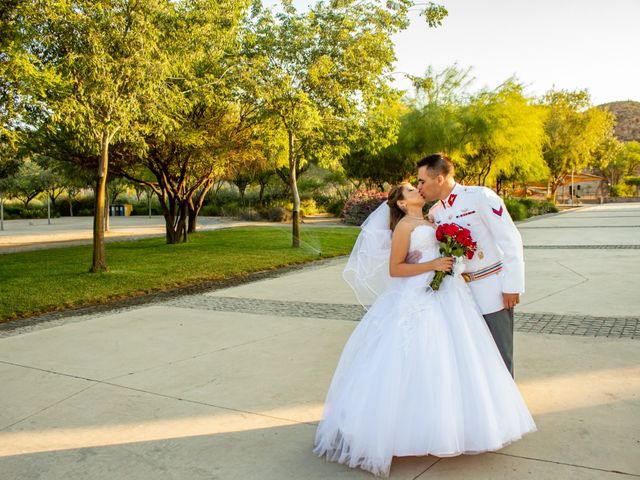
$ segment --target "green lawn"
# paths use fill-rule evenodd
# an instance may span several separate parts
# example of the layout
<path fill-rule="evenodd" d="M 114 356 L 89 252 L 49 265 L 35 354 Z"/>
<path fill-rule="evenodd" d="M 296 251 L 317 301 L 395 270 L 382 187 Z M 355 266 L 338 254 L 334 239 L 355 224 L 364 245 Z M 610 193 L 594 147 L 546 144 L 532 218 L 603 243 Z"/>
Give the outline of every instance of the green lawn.
<path fill-rule="evenodd" d="M 35 314 L 80 306 L 104 303 L 121 298 L 132 297 L 177 287 L 197 284 L 206 281 L 237 277 L 246 274 L 350 253 L 359 228 L 302 228 L 302 247 L 298 249 L 291 248 L 291 229 L 279 227 L 246 227 L 193 234 L 187 244 L 168 245 L 160 238 L 106 244 L 109 271 L 101 274 L 88 274 L 92 253 L 91 246 L 70 247 L 0 255 L 0 322 Z"/>

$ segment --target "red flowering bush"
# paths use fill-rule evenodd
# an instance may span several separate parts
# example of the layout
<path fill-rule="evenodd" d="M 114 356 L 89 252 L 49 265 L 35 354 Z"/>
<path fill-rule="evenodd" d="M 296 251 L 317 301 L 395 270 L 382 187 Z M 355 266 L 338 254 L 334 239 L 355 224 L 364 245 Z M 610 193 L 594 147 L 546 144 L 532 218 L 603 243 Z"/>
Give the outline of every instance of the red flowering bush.
<path fill-rule="evenodd" d="M 345 204 L 342 213 L 344 223 L 351 225 L 361 225 L 368 216 L 381 204 L 387 200 L 387 193 L 374 190 L 356 190 L 349 198 Z"/>
<path fill-rule="evenodd" d="M 437 227 L 436 232 L 436 238 L 440 243 L 440 253 L 446 256 L 460 257 L 465 256 L 468 260 L 472 259 L 477 248 L 477 244 L 473 240 L 469 230 L 454 223 L 449 224 L 443 224 Z M 430 285 L 433 290 L 437 291 L 446 275 L 453 275 L 453 272 L 436 271 L 435 275 Z"/>

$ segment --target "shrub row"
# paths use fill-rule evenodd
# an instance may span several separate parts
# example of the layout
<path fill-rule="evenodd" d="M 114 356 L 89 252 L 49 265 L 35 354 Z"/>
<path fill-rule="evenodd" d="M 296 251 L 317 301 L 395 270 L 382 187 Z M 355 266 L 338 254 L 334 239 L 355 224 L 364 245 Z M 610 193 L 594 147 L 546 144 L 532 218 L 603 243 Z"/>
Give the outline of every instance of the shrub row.
<path fill-rule="evenodd" d="M 519 199 L 509 198 L 505 200 L 505 204 L 510 215 L 514 221 L 523 220 L 530 217 L 550 213 L 555 213 L 559 211 L 555 204 L 549 201 L 543 201 L 524 198 L 526 199 Z"/>
<path fill-rule="evenodd" d="M 344 224 L 360 226 L 368 216 L 380 205 L 387 199 L 387 193 L 374 190 L 356 190 L 349 198 L 345 204 L 342 213 Z"/>
<path fill-rule="evenodd" d="M 344 222 L 351 225 L 361 225 L 364 221 L 380 204 L 386 200 L 387 194 L 373 190 L 358 190 L 352 194 L 345 204 L 342 214 Z M 509 213 L 514 221 L 523 220 L 532 216 L 558 212 L 557 207 L 552 202 L 529 199 L 515 199 L 511 198 L 505 200 L 505 204 Z"/>

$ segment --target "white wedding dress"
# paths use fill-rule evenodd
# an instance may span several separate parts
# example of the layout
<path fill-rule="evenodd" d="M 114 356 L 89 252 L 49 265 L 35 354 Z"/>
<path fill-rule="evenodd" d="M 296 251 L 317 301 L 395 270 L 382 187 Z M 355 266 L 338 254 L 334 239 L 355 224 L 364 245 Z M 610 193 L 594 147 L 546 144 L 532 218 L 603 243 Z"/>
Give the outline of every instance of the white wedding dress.
<path fill-rule="evenodd" d="M 461 276 L 446 276 L 438 292 L 425 289 L 435 274 L 431 272 L 413 277 L 393 278 L 356 327 L 343 350 L 326 398 L 324 412 L 316 433 L 314 453 L 329 460 L 364 469 L 380 476 L 388 476 L 393 456 L 423 456 L 428 454 L 443 457 L 497 450 L 537 429 L 516 385 L 505 366 L 488 328 Z M 440 256 L 434 229 L 428 225 L 419 225 L 411 234 L 410 250 L 421 250 L 423 263 Z"/>

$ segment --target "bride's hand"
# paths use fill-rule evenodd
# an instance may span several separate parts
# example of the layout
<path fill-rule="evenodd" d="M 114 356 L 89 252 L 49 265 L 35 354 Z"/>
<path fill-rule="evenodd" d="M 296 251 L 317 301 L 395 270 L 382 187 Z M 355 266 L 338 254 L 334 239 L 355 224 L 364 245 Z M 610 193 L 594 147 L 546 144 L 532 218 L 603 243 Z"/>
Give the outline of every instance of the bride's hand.
<path fill-rule="evenodd" d="M 415 250 L 409 252 L 405 260 L 405 262 L 411 264 L 415 264 L 419 263 L 422 256 L 422 254 L 419 250 Z"/>
<path fill-rule="evenodd" d="M 441 257 L 433 260 L 434 271 L 438 271 L 449 272 L 452 270 L 453 266 L 454 258 L 452 257 Z"/>

